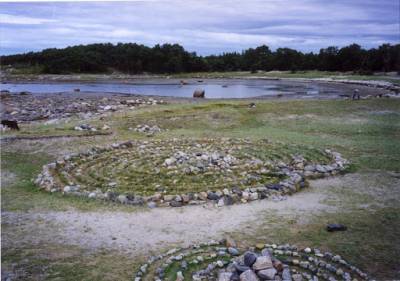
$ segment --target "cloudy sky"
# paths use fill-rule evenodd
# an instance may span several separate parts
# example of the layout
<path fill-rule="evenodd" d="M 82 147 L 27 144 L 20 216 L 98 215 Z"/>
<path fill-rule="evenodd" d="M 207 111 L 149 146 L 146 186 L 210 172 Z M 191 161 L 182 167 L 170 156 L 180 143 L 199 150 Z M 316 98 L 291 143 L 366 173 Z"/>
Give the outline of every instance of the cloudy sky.
<path fill-rule="evenodd" d="M 70 45 L 104 42 L 135 42 L 151 46 L 158 43 L 179 43 L 187 49 L 203 55 L 228 51 L 240 51 L 247 48 L 265 44 L 274 49 L 278 47 L 289 47 L 304 51 L 318 51 L 321 47 L 334 46 L 342 46 L 355 42 L 367 48 L 374 47 L 383 43 L 400 43 L 399 27 L 400 0 L 248 0 L 244 1 L 208 0 L 203 1 L 179 0 L 147 0 L 124 2 L 60 2 L 0 3 L 0 54 L 9 54 L 39 50 L 51 47 L 64 47 Z"/>

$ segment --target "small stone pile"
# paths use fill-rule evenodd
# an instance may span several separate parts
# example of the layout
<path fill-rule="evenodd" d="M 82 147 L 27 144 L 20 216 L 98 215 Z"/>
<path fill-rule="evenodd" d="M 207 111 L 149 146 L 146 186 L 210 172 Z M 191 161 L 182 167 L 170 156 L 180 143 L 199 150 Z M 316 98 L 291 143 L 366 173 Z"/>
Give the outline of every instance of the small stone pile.
<path fill-rule="evenodd" d="M 129 106 L 135 106 L 146 105 L 150 105 L 163 104 L 164 102 L 163 100 L 159 100 L 149 97 L 151 98 L 145 99 L 141 98 L 135 99 L 129 99 L 121 102 L 121 104 L 125 104 Z"/>
<path fill-rule="evenodd" d="M 135 275 L 135 281 L 150 280 L 148 276 L 154 276 L 151 280 L 187 280 L 252 281 L 267 280 L 286 281 L 327 280 L 331 281 L 340 280 L 350 281 L 355 280 L 370 280 L 366 273 L 351 265 L 340 256 L 314 248 L 300 248 L 288 244 L 282 245 L 258 243 L 255 247 L 245 248 L 239 247 L 233 239 L 229 238 L 219 241 L 212 241 L 183 248 L 174 248 L 163 254 L 150 257 L 139 269 Z"/>
<path fill-rule="evenodd" d="M 93 131 L 93 132 L 98 130 L 98 129 L 87 124 L 84 124 L 80 125 L 76 126 L 75 125 L 74 130 L 79 131 Z"/>
<path fill-rule="evenodd" d="M 74 130 L 79 131 L 90 131 L 95 132 L 99 130 L 101 130 L 105 131 L 110 129 L 110 126 L 109 126 L 105 124 L 100 128 L 97 128 L 92 126 L 88 124 L 82 124 L 77 126 L 76 127 L 75 125 Z"/>
<path fill-rule="evenodd" d="M 133 130 L 140 133 L 144 133 L 148 135 L 153 135 L 162 131 L 163 130 L 156 125 L 152 126 L 144 124 L 140 124 L 142 125 L 137 125 L 137 127 Z"/>
<path fill-rule="evenodd" d="M 326 159 L 324 164 L 307 160 L 301 155 L 286 155 L 288 163 L 281 160 L 262 160 L 254 156 L 261 157 L 260 152 L 267 149 L 276 152 L 277 146 L 264 141 L 255 142 L 238 139 L 209 139 L 202 143 L 189 139 L 185 140 L 171 140 L 133 141 L 112 144 L 108 147 L 94 147 L 88 151 L 64 156 L 55 162 L 44 166 L 35 183 L 43 189 L 53 192 L 57 191 L 73 195 L 112 201 L 124 204 L 143 205 L 150 207 L 180 207 L 184 205 L 195 205 L 211 203 L 219 207 L 265 199 L 284 200 L 289 195 L 306 187 L 308 179 L 335 175 L 348 168 L 349 162 L 338 153 L 330 150 L 312 152 Z M 176 192 L 180 188 L 186 192 Z"/>

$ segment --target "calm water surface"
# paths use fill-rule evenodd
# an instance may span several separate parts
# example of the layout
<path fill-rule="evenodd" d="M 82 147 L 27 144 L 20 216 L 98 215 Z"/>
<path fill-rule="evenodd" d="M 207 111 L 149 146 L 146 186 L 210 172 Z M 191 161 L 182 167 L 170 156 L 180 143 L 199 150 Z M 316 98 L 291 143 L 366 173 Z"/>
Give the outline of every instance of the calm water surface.
<path fill-rule="evenodd" d="M 200 89 L 205 90 L 206 98 L 244 98 L 264 96 L 275 96 L 279 94 L 286 95 L 300 95 L 312 97 L 318 95 L 339 95 L 345 93 L 343 89 L 338 89 L 333 85 L 324 85 L 317 83 L 307 83 L 287 81 L 271 80 L 205 80 L 201 82 L 194 81 L 187 85 L 180 85 L 177 83 L 172 83 L 167 80 L 162 81 L 137 83 L 133 84 L 121 83 L 6 83 L 1 85 L 1 90 L 7 90 L 14 92 L 28 91 L 32 93 L 47 93 L 70 92 L 77 88 L 85 92 L 103 92 L 133 94 L 166 96 L 181 97 L 192 97 L 193 93 L 196 89 Z"/>

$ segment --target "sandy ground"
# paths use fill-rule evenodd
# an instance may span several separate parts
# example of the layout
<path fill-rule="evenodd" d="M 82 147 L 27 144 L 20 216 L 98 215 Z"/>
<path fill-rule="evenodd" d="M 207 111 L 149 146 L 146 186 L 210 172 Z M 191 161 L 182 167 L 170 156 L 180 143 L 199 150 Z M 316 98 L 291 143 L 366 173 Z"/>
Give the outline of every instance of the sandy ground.
<path fill-rule="evenodd" d="M 350 174 L 311 181 L 310 187 L 289 197 L 283 201 L 263 200 L 219 208 L 211 205 L 195 206 L 187 206 L 180 208 L 171 208 L 141 209 L 132 212 L 112 211 L 98 211 L 84 212 L 73 209 L 66 211 L 53 211 L 36 213 L 32 212 L 18 212 L 2 211 L 2 242 L 4 247 L 20 248 L 24 245 L 37 245 L 52 243 L 77 246 L 81 248 L 95 251 L 102 249 L 116 250 L 131 256 L 146 255 L 150 252 L 157 252 L 173 245 L 183 246 L 197 242 L 222 238 L 226 232 L 244 231 L 248 234 L 255 233 L 260 226 L 264 229 L 273 228 L 280 220 L 276 218 L 295 219 L 297 224 L 306 224 L 313 216 L 323 212 L 334 212 L 339 209 L 352 207 L 368 209 L 375 206 L 386 206 L 394 204 L 400 200 L 400 173 L 383 173 Z M 2 188 L 16 179 L 15 175 L 3 169 L 1 178 Z M 363 201 L 356 198 L 371 197 Z M 345 194 L 345 201 L 339 193 Z"/>
<path fill-rule="evenodd" d="M 265 218 L 267 213 L 273 216 L 290 216 L 302 213 L 311 215 L 322 210 L 327 211 L 336 209 L 322 203 L 325 196 L 317 187 L 313 187 L 306 191 L 291 196 L 286 200 L 277 202 L 270 200 L 266 200 L 220 208 L 209 205 L 205 206 L 189 206 L 181 208 L 158 208 L 150 210 L 140 210 L 132 213 L 122 212 L 81 212 L 74 210 L 63 212 L 29 213 L 9 212 L 2 212 L 3 224 L 17 227 L 19 231 L 5 232 L 3 236 L 3 243 L 9 247 L 16 243 L 31 243 L 36 244 L 52 242 L 74 245 L 84 248 L 94 250 L 104 248 L 118 250 L 128 254 L 143 254 L 173 245 L 185 245 L 206 240 L 222 238 L 226 232 L 236 231 L 245 228 L 250 231 L 263 224 L 263 227 L 268 227 L 268 222 Z"/>

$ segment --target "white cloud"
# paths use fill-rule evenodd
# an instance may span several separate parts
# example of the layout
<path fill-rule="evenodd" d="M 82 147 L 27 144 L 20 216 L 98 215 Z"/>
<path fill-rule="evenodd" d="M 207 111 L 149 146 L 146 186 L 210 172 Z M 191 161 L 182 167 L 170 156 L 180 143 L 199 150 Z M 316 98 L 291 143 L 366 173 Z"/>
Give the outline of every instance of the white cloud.
<path fill-rule="evenodd" d="M 8 48 L 28 51 L 51 47 L 62 47 L 70 45 L 100 42 L 134 42 L 151 46 L 158 43 L 178 43 L 192 51 L 196 51 L 202 54 L 217 53 L 224 51 L 237 51 L 262 44 L 266 44 L 273 48 L 286 47 L 309 51 L 332 45 L 343 46 L 354 42 L 366 47 L 376 46 L 380 42 L 396 43 L 400 41 L 398 30 L 398 14 L 399 4 L 394 1 L 383 1 L 379 4 L 374 0 L 259 0 L 240 1 L 236 0 L 203 0 L 199 1 L 189 0 L 168 0 L 160 1 L 108 2 L 24 3 L 0 4 L 1 11 L 5 13 L 0 15 L 0 36 L 8 41 L 0 43 Z"/>
<path fill-rule="evenodd" d="M 23 16 L 19 16 L 8 14 L 0 14 L 0 23 L 5 24 L 25 25 L 37 25 L 56 22 L 56 20 L 52 19 L 48 19 L 32 17 Z"/>

